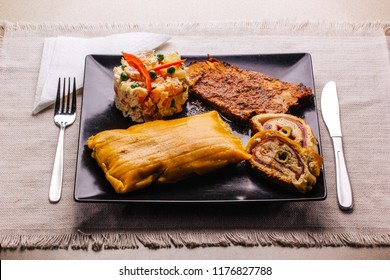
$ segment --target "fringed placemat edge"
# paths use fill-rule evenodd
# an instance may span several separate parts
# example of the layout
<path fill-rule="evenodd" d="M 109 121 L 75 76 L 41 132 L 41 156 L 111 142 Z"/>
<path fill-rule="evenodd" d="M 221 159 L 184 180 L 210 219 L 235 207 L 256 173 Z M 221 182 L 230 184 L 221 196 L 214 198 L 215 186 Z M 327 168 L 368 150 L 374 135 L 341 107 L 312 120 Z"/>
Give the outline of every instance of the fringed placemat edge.
<path fill-rule="evenodd" d="M 276 246 L 285 247 L 308 248 L 319 247 L 353 247 L 357 248 L 368 247 L 390 247 L 390 233 L 372 234 L 356 233 L 358 232 L 347 233 L 271 232 L 261 232 L 249 231 L 247 232 L 213 233 L 194 232 L 180 233 L 176 232 L 156 233 L 151 232 L 145 233 L 98 233 L 88 234 L 81 232 L 70 234 L 42 235 L 9 235 L 0 236 L 0 250 L 30 250 L 34 249 L 53 250 L 57 249 L 88 250 L 98 251 L 116 249 L 137 249 L 142 246 L 151 249 L 188 248 L 188 249 L 210 247 L 227 247 L 231 246 L 254 247 Z"/>
<path fill-rule="evenodd" d="M 316 34 L 339 34 L 345 35 L 364 34 L 368 34 L 374 31 L 384 32 L 386 34 L 390 34 L 390 22 L 384 21 L 364 21 L 360 22 L 336 21 L 301 21 L 286 19 L 280 19 L 278 20 L 246 21 L 221 21 L 199 22 L 141 22 L 137 23 L 125 22 L 99 23 L 90 23 L 38 22 L 27 22 L 23 21 L 15 22 L 4 21 L 0 22 L 0 34 L 9 31 L 41 31 L 46 30 L 69 31 L 97 31 L 101 32 L 104 30 L 108 32 L 162 32 L 174 35 L 225 35 L 227 34 L 235 36 L 244 35 L 266 35 L 270 34 L 277 35 L 289 33 L 293 32 L 297 34 L 303 33 Z"/>

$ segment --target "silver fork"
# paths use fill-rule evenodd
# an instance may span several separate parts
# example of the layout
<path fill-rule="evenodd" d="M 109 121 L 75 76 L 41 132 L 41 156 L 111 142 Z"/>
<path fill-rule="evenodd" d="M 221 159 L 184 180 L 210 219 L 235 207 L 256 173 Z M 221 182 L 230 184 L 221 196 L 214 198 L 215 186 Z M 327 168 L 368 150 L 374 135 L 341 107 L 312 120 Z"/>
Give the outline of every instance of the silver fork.
<path fill-rule="evenodd" d="M 65 128 L 73 124 L 76 118 L 76 81 L 73 77 L 73 89 L 71 95 L 71 78 L 68 78 L 68 82 L 66 87 L 66 78 L 63 79 L 63 83 L 62 98 L 61 97 L 61 77 L 58 81 L 58 86 L 55 106 L 54 117 L 54 121 L 56 125 L 60 127 L 60 131 L 54 164 L 50 187 L 49 194 L 49 200 L 54 203 L 59 201 L 61 197 L 62 184 L 63 176 L 63 165 L 64 143 L 64 136 Z"/>

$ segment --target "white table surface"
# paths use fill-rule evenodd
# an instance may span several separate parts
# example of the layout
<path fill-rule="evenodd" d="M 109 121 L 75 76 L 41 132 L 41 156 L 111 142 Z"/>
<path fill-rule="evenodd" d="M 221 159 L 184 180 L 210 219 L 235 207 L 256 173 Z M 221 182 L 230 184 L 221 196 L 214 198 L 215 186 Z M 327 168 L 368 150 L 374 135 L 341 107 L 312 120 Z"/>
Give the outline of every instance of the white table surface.
<path fill-rule="evenodd" d="M 223 0 L 170 0 L 166 1 L 154 0 L 133 0 L 129 1 L 107 0 L 94 1 L 88 0 L 38 0 L 34 1 L 20 0 L 0 0 L 0 21 L 47 22 L 87 23 L 104 22 L 176 22 L 191 21 L 203 22 L 207 21 L 272 20 L 284 19 L 300 21 L 333 21 L 362 22 L 369 21 L 373 22 L 390 21 L 390 0 L 299 0 L 291 1 L 275 0 L 271 1 L 245 0 L 236 2 Z M 169 249 L 152 250 L 142 247 L 137 250 L 109 250 L 97 252 L 90 250 L 86 251 L 60 250 L 48 250 L 0 251 L 0 259 L 385 259 L 390 260 L 390 248 L 352 248 L 348 247 L 330 248 L 301 248 L 265 247 L 244 248 L 239 246 L 232 246 L 227 248 Z"/>

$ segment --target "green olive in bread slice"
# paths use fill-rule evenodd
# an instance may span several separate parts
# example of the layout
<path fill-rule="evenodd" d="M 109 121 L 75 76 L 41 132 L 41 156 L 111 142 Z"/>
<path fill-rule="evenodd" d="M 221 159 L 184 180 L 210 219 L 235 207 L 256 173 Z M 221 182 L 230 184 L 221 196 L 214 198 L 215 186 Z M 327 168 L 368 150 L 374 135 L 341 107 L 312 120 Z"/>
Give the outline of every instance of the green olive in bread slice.
<path fill-rule="evenodd" d="M 259 173 L 266 178 L 280 185 L 290 189 L 295 189 L 303 194 L 310 191 L 317 181 L 317 178 L 320 174 L 323 161 L 322 157 L 308 148 L 304 148 L 294 141 L 277 131 L 271 130 L 264 130 L 257 133 L 250 138 L 246 146 L 246 151 L 252 156 L 249 160 L 252 167 Z"/>
<path fill-rule="evenodd" d="M 273 130 L 278 131 L 285 136 L 295 141 L 304 148 L 308 148 L 312 150 L 318 154 L 318 142 L 310 126 L 306 122 L 305 120 L 289 114 L 260 114 L 251 118 L 250 122 L 250 126 L 253 134 L 260 131 L 267 130 Z"/>

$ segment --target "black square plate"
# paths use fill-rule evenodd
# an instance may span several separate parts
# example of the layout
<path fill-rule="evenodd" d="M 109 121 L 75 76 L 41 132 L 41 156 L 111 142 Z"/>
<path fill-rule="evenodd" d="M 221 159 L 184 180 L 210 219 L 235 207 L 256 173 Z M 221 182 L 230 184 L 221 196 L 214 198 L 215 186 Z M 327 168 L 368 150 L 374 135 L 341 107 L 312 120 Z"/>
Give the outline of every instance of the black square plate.
<path fill-rule="evenodd" d="M 123 117 L 121 112 L 114 106 L 113 73 L 113 67 L 119 65 L 121 56 L 96 55 L 90 55 L 86 57 L 83 95 L 75 184 L 75 200 L 80 202 L 221 202 L 301 201 L 320 200 L 326 199 L 326 187 L 323 168 L 317 183 L 309 193 L 303 194 L 292 191 L 288 191 L 272 184 L 259 176 L 245 163 L 227 167 L 218 171 L 203 176 L 193 177 L 175 184 L 151 186 L 143 190 L 126 194 L 117 194 L 106 179 L 102 171 L 91 156 L 91 150 L 86 146 L 86 142 L 89 137 L 101 131 L 116 128 L 126 128 L 134 124 L 131 120 Z M 269 54 L 212 56 L 245 69 L 261 72 L 278 78 L 284 81 L 303 84 L 310 87 L 315 92 L 311 58 L 308 53 L 291 53 L 287 54 Z M 312 102 L 295 114 L 305 119 L 312 128 L 316 137 L 320 141 L 318 118 L 315 97 Z M 176 118 L 200 113 L 210 110 L 198 101 L 190 97 L 182 113 L 174 117 Z M 246 128 L 237 127 L 232 123 L 225 119 L 232 128 L 234 133 L 240 137 L 245 145 L 250 136 L 250 131 Z M 187 63 L 193 60 L 206 59 L 206 56 L 187 56 Z"/>

